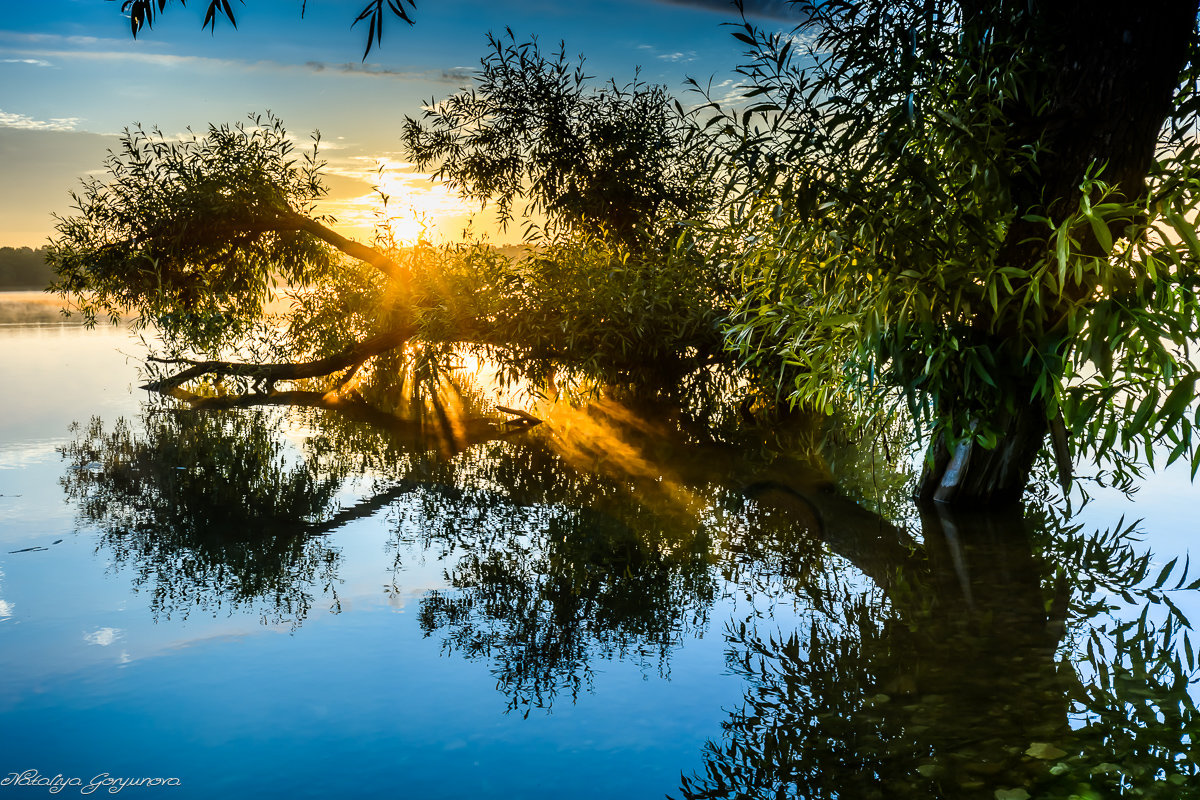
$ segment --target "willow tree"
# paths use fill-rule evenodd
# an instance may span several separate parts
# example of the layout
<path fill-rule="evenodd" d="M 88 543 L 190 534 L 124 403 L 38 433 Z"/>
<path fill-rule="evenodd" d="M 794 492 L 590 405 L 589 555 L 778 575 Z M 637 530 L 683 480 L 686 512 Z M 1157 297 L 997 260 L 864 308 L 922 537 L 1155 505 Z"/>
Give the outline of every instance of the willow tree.
<path fill-rule="evenodd" d="M 315 150 L 298 157 L 280 119 L 255 117 L 251 125 L 211 126 L 205 134 L 172 139 L 138 129 L 125 132 L 120 149 L 107 157 L 107 177 L 88 180 L 74 196 L 77 214 L 60 219 L 47 256 L 58 277 L 53 287 L 90 323 L 135 311 L 140 324 L 156 326 L 170 355 L 193 352 L 215 354 L 266 333 L 264 306 L 278 282 L 300 287 L 346 280 L 347 264 L 338 259 L 339 251 L 390 282 L 407 289 L 412 271 L 382 251 L 350 240 L 327 226 L 314 205 L 325 194 Z M 371 320 L 374 335 L 356 342 L 357 320 L 348 312 L 342 331 L 330 331 L 324 340 L 297 349 L 298 332 L 284 340 L 261 338 L 254 355 L 287 357 L 306 350 L 322 356 L 311 361 L 235 362 L 168 359 L 191 370 L 167 380 L 170 387 L 204 374 L 239 376 L 263 382 L 319 376 L 354 367 L 404 342 L 416 328 L 409 308 L 391 318 Z"/>
<path fill-rule="evenodd" d="M 416 8 L 414 0 L 386 0 L 386 11 L 385 0 L 368 0 L 353 21 L 352 27 L 363 21 L 369 25 L 363 59 L 367 57 L 374 45 L 381 44 L 385 19 L 394 17 L 410 25 L 414 22 L 410 12 Z M 120 11 L 127 16 L 132 34 L 135 38 L 145 29 L 152 28 L 159 15 L 165 11 L 171 0 L 123 0 Z M 237 22 L 234 10 L 229 0 L 208 0 L 202 27 L 215 32 L 218 18 L 223 18 L 236 28 Z M 307 0 L 302 0 L 299 13 L 303 16 L 307 8 Z M 179 5 L 186 6 L 186 0 L 178 0 Z"/>
<path fill-rule="evenodd" d="M 648 246 L 664 223 L 662 205 L 706 196 L 686 188 L 688 157 L 678 115 L 659 88 L 596 89 L 580 74 L 571 78 L 567 96 L 542 99 L 535 87 L 561 79 L 564 61 L 515 44 L 483 62 L 478 96 L 502 125 L 516 124 L 529 104 L 559 117 L 565 130 L 587 132 L 590 144 L 579 153 L 571 137 L 540 143 L 538 152 L 558 165 L 574 159 L 567 184 L 522 183 L 523 171 L 495 193 L 500 202 L 519 193 L 546 213 L 554 233 L 526 257 L 514 258 L 481 243 L 402 247 L 382 231 L 369 244 L 348 239 L 319 208 L 325 192 L 318 140 L 310 152 L 298 152 L 280 120 L 268 115 L 241 125 L 212 125 L 203 133 L 172 137 L 134 127 L 106 160 L 106 174 L 89 179 L 75 195 L 75 213 L 59 220 L 48 258 L 58 277 L 54 286 L 89 322 L 130 313 L 159 333 L 166 350 L 150 360 L 160 374 L 148 387 L 169 392 L 196 380 L 270 392 L 278 382 L 322 379 L 319 389 L 339 388 L 352 377 L 435 387 L 464 348 L 486 357 L 508 376 L 576 375 L 609 384 L 650 385 L 681 393 L 710 381 L 723 360 L 719 324 L 724 312 L 698 253 Z M 419 160 L 446 159 L 445 174 L 472 197 L 484 190 L 459 171 L 475 154 L 447 153 L 420 137 L 409 141 Z M 268 299 L 284 286 L 297 301 L 282 320 L 268 317 Z M 514 87 L 508 56 L 519 49 L 526 87 Z M 601 177 L 633 169 L 645 179 L 635 186 Z M 627 132 L 637 128 L 639 147 L 624 147 Z M 596 177 L 577 190 L 578 177 L 586 173 Z"/>
<path fill-rule="evenodd" d="M 635 80 L 622 86 L 614 80 L 595 88 L 582 59 L 568 59 L 564 44 L 547 56 L 535 41 L 517 42 L 510 29 L 504 37 L 488 36 L 488 50 L 477 85 L 438 101 L 430 101 L 421 119 L 407 118 L 401 141 L 420 169 L 428 168 L 467 198 L 496 205 L 502 222 L 511 222 L 515 203 L 525 201 L 522 218 L 529 221 L 543 214 L 551 225 L 548 239 L 567 231 L 613 240 L 636 252 L 660 243 L 665 233 L 663 220 L 696 217 L 710 206 L 712 189 L 694 180 L 703 163 L 703 149 L 697 147 L 695 122 L 663 87 Z"/>
<path fill-rule="evenodd" d="M 743 251 L 736 265 L 744 298 L 728 337 L 747 364 L 776 379 L 779 392 L 794 402 L 829 408 L 848 396 L 860 408 L 906 406 L 930 442 L 920 494 L 945 502 L 1005 502 L 1020 497 L 1038 453 L 1051 444 L 1066 482 L 1073 457 L 1090 456 L 1129 469 L 1154 457 L 1153 446 L 1167 440 L 1174 459 L 1190 451 L 1193 420 L 1185 414 L 1197 374 L 1188 351 L 1195 329 L 1198 244 L 1194 227 L 1200 154 L 1194 136 L 1197 106 L 1197 3 L 1181 2 L 1150 8 L 1114 2 L 1032 2 L 1008 0 L 898 0 L 870 4 L 833 0 L 797 3 L 808 16 L 786 37 L 747 25 L 734 34 L 750 45 L 750 60 L 741 68 L 752 106 L 718 115 L 724 166 L 740 217 L 732 229 Z"/>

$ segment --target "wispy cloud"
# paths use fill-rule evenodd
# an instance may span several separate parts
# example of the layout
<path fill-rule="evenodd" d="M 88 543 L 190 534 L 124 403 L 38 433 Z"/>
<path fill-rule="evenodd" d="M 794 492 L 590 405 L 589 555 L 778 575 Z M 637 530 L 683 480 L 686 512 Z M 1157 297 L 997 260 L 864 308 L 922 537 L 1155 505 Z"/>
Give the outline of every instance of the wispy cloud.
<path fill-rule="evenodd" d="M 4 59 L 0 59 L 0 63 L 7 63 L 26 64 L 41 67 L 50 67 L 54 65 L 51 62 L 35 58 L 8 58 Z"/>
<path fill-rule="evenodd" d="M 23 32 L 0 30 L 0 42 L 37 46 L 49 46 L 60 47 L 66 45 L 74 47 L 109 46 L 123 46 L 129 44 L 127 39 L 102 38 L 89 36 L 64 36 L 56 34 Z M 138 45 L 145 48 L 162 47 L 165 43 L 146 40 L 141 40 Z"/>
<path fill-rule="evenodd" d="M 675 63 L 688 63 L 697 59 L 697 55 L 696 51 L 682 51 L 664 52 L 652 45 L 648 44 L 637 44 L 636 49 L 652 55 L 659 60 Z"/>
<path fill-rule="evenodd" d="M 465 67 L 439 69 L 395 68 L 372 63 L 329 63 L 318 61 L 309 61 L 302 64 L 292 64 L 269 60 L 250 61 L 238 59 L 120 50 L 72 50 L 5 47 L 0 35 L 0 55 L 9 56 L 0 60 L 9 63 L 23 63 L 52 66 L 48 60 L 123 63 L 136 63 L 150 65 L 165 69 L 234 69 L 239 71 L 328 73 L 444 83 L 458 86 L 469 82 L 475 71 Z"/>
<path fill-rule="evenodd" d="M 674 63 L 688 63 L 697 60 L 697 53 L 694 51 L 678 51 L 680 52 L 663 53 L 656 55 L 658 59 Z"/>
<path fill-rule="evenodd" d="M 464 67 L 456 67 L 440 70 L 418 70 L 387 67 L 382 65 L 369 63 L 329 63 L 317 61 L 309 61 L 304 65 L 313 72 L 329 72 L 409 79 L 418 79 L 457 84 L 469 82 L 473 76 L 474 70 Z"/>
<path fill-rule="evenodd" d="M 789 0 L 744 0 L 743 7 L 746 16 L 789 21 L 799 21 L 804 17 Z M 656 2 L 705 8 L 726 13 L 733 19 L 738 15 L 736 4 L 731 0 L 655 0 Z"/>
<path fill-rule="evenodd" d="M 189 56 L 158 53 L 94 50 L 67 50 L 21 49 L 0 47 L 0 52 L 29 59 L 54 59 L 62 61 L 74 60 L 96 62 L 127 62 L 147 64 L 167 68 L 207 66 L 244 69 L 248 68 L 277 67 L 281 68 L 287 66 L 273 62 L 248 62 L 232 59 L 224 59 L 200 56 Z"/>
<path fill-rule="evenodd" d="M 708 91 L 710 100 L 721 106 L 733 106 L 744 100 L 746 91 L 745 87 L 731 79 L 727 79 L 717 84 L 710 86 Z"/>
<path fill-rule="evenodd" d="M 809 30 L 805 32 L 795 33 L 791 34 L 788 38 L 791 42 L 795 51 L 807 54 L 813 56 L 820 56 L 828 54 L 828 49 L 817 46 L 817 35 Z"/>
<path fill-rule="evenodd" d="M 45 131 L 74 131 L 82 120 L 76 117 L 60 118 L 52 118 L 48 120 L 39 120 L 24 114 L 6 112 L 0 108 L 0 127 Z"/>

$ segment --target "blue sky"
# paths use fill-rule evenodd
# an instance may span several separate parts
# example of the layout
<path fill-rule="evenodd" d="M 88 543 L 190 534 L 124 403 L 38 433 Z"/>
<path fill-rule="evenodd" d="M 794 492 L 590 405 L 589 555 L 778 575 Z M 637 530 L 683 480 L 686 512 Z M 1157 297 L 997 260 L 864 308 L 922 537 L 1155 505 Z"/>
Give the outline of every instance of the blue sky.
<path fill-rule="evenodd" d="M 40 245 L 52 231 L 52 214 L 69 211 L 69 192 L 83 175 L 100 168 L 105 153 L 125 126 L 138 122 L 173 134 L 214 123 L 242 121 L 251 112 L 274 111 L 300 139 L 319 128 L 328 147 L 332 209 L 352 234 L 365 235 L 372 173 L 385 163 L 385 187 L 397 198 L 396 215 L 441 217 L 443 237 L 460 227 L 472 210 L 404 165 L 397 140 L 404 116 L 419 114 L 422 104 L 466 86 L 484 51 L 486 33 L 510 27 L 519 40 L 535 36 L 548 48 L 564 40 L 569 53 L 585 54 L 591 75 L 627 81 L 639 66 L 644 80 L 667 85 L 687 101 L 683 82 L 689 75 L 727 95 L 735 90 L 732 71 L 743 49 L 724 23 L 738 20 L 736 9 L 720 0 L 578 0 L 569 3 L 544 0 L 418 0 L 414 28 L 389 18 L 382 45 L 361 62 L 366 30 L 349 26 L 366 0 L 308 0 L 305 18 L 300 19 L 300 0 L 251 0 L 235 7 L 238 31 L 221 19 L 214 33 L 200 30 L 206 0 L 170 5 L 153 28 L 133 40 L 118 0 L 47 0 L 6 4 L 0 32 L 0 246 Z M 761 23 L 787 28 L 785 2 L 759 0 L 755 5 Z M 481 217 L 476 228 L 489 229 Z"/>

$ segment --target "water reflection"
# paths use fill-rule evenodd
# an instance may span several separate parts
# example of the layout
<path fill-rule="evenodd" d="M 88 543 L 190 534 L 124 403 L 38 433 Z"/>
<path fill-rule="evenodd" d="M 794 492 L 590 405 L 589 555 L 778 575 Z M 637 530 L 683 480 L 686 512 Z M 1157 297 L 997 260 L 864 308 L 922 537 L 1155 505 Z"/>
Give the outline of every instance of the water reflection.
<path fill-rule="evenodd" d="M 1188 692 L 1192 670 L 1190 644 L 1180 650 L 1178 619 L 1170 615 L 1156 630 L 1144 615 L 1140 623 L 1118 622 L 1106 629 L 1097 612 L 1114 610 L 1102 589 L 1136 593 L 1147 604 L 1165 602 L 1166 594 L 1148 588 L 1149 561 L 1133 552 L 1129 529 L 1085 534 L 1043 508 L 1027 515 L 965 516 L 930 508 L 921 515 L 923 545 L 890 565 L 890 579 L 866 589 L 833 581 L 828 592 L 807 606 L 804 625 L 791 632 L 739 621 L 727 629 L 728 663 L 748 684 L 742 706 L 731 711 L 722 735 L 705 746 L 704 769 L 682 779 L 681 798 L 917 798 L 1102 798 L 1125 796 L 1179 797 L 1198 770 L 1192 743 L 1200 721 Z M 1102 631 L 1120 632 L 1101 643 Z M 1080 649 L 1078 635 L 1093 643 Z"/>
<path fill-rule="evenodd" d="M 185 617 L 194 609 L 255 607 L 266 622 L 295 624 L 307 615 L 316 592 L 333 592 L 338 556 L 321 538 L 309 535 L 327 510 L 344 476 L 311 470 L 306 463 L 289 463 L 277 423 L 260 414 L 204 413 L 152 407 L 134 425 L 121 418 L 108 430 L 99 418 L 75 429 L 76 438 L 60 452 L 69 465 L 61 481 L 81 520 L 101 531 L 98 548 L 108 554 L 117 569 L 132 572 L 135 587 L 149 592 L 154 613 L 164 619 Z"/>
<path fill-rule="evenodd" d="M 621 657 L 666 677 L 670 653 L 706 627 L 717 584 L 710 565 L 710 531 L 699 526 L 686 530 L 638 505 L 605 511 L 559 503 L 521 506 L 509 500 L 483 507 L 473 494 L 443 490 L 424 493 L 419 512 L 411 512 L 399 527 L 406 543 L 443 554 L 449 590 L 429 592 L 420 602 L 420 625 L 426 633 L 441 636 L 446 652 L 488 661 L 512 709 L 550 706 L 561 691 L 573 698 L 590 686 L 596 661 Z"/>
<path fill-rule="evenodd" d="M 1195 664 L 1168 591 L 1190 588 L 1177 568 L 1160 573 L 1134 548 L 1132 529 L 1084 532 L 1051 507 L 974 517 L 927 509 L 917 531 L 898 526 L 831 490 L 819 465 L 724 445 L 610 401 L 521 432 L 481 417 L 464 417 L 452 442 L 388 415 L 292 398 L 303 408 L 202 410 L 149 407 L 138 421 L 82 426 L 63 454 L 69 465 L 62 482 L 83 521 L 100 529 L 100 549 L 151 593 L 153 609 L 163 618 L 203 609 L 254 607 L 267 622 L 300 625 L 320 597 L 336 605 L 339 555 L 326 534 L 349 520 L 387 510 L 397 583 L 413 556 L 441 564 L 446 585 L 419 598 L 419 625 L 447 656 L 487 663 L 511 710 L 523 713 L 576 699 L 594 683 L 599 661 L 633 660 L 648 674 L 670 679 L 672 653 L 715 626 L 726 628 L 729 668 L 745 681 L 745 695 L 679 786 L 680 797 L 964 797 L 1179 796 L 1180 786 L 1198 771 L 1192 744 L 1198 720 L 1188 689 Z M 770 615 L 782 600 L 802 616 L 785 627 Z M 1114 598 L 1165 613 L 1116 614 Z"/>

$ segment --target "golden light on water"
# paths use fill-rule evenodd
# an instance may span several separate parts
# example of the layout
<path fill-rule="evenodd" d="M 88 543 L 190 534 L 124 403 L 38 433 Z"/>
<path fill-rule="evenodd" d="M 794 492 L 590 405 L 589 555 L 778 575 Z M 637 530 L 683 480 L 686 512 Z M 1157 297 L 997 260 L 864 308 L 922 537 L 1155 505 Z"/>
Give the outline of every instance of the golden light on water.
<path fill-rule="evenodd" d="M 706 503 L 692 490 L 664 456 L 663 443 L 670 439 L 666 427 L 645 418 L 619 402 L 607 398 L 594 401 L 582 407 L 567 403 L 554 403 L 544 421 L 550 431 L 550 445 L 564 461 L 582 471 L 606 474 L 622 483 L 639 485 L 642 491 L 650 491 L 673 509 L 697 515 Z"/>

